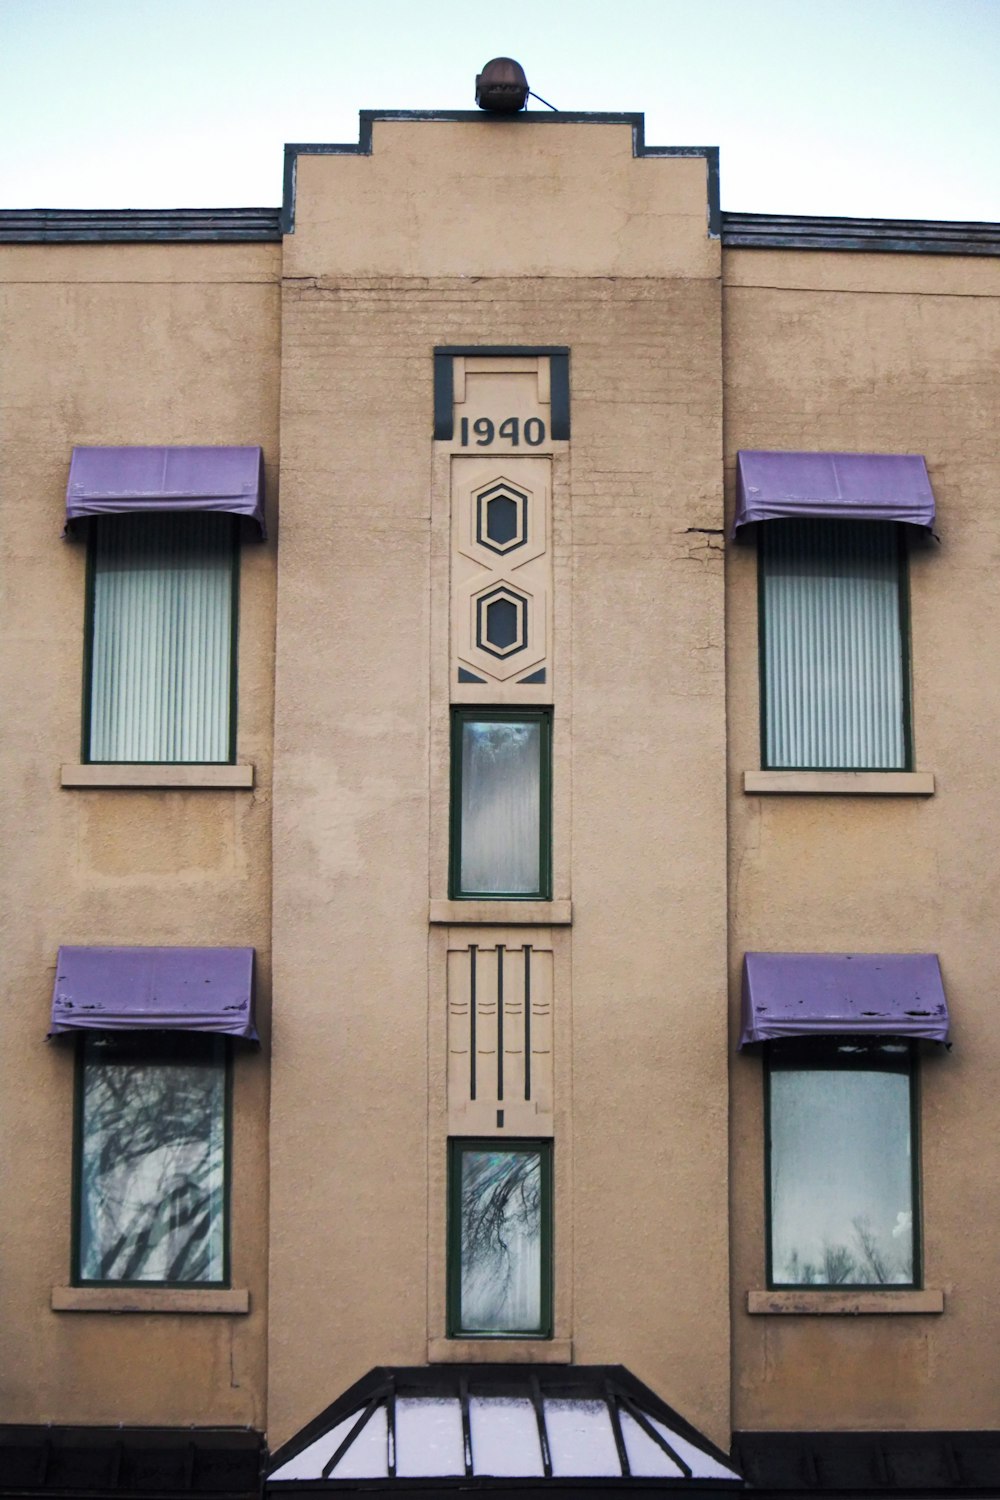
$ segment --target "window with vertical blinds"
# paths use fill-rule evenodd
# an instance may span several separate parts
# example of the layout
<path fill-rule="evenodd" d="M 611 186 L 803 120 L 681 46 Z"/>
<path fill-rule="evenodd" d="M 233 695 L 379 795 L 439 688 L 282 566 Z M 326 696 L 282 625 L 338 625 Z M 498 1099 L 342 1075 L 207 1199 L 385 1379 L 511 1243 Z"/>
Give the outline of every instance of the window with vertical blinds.
<path fill-rule="evenodd" d="M 803 519 L 774 520 L 760 525 L 763 746 L 764 765 L 769 768 L 894 770 L 909 768 L 909 747 L 903 557 L 899 527 L 892 522 Z"/>
<path fill-rule="evenodd" d="M 101 517 L 94 524 L 90 588 L 90 642 L 85 751 L 91 762 L 228 763 L 233 757 L 233 726 L 236 548 L 235 521 L 230 515 L 203 512 Z"/>

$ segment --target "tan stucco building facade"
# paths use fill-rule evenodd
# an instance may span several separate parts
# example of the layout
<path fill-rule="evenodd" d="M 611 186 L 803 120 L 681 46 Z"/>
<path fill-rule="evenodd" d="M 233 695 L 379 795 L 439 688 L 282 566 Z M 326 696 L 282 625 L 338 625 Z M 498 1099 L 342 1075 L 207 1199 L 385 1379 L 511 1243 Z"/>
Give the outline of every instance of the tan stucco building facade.
<path fill-rule="evenodd" d="M 364 115 L 359 146 L 289 147 L 284 211 L 0 214 L 4 791 L 2 1105 L 5 1205 L 0 1495 L 42 1492 L 113 1428 L 198 1432 L 190 1475 L 236 1443 L 243 1495 L 263 1444 L 274 1453 L 372 1368 L 627 1367 L 765 1493 L 852 1489 L 823 1477 L 803 1435 L 887 1435 L 881 1484 L 908 1493 L 891 1444 L 921 1438 L 948 1494 L 987 1484 L 961 1443 L 1000 1431 L 993 1259 L 998 1224 L 995 765 L 1000 356 L 1000 227 L 720 215 L 715 151 L 645 147 L 641 116 Z M 257 1045 L 227 1040 L 224 1181 L 210 1220 L 227 1244 L 222 1274 L 88 1272 L 81 1236 L 99 1170 L 85 1140 L 99 1028 L 91 1018 L 46 1041 L 67 951 L 120 950 L 254 949 Z M 103 685 L 96 662 L 105 574 L 97 540 L 113 514 L 178 509 L 178 492 L 122 491 L 63 530 L 74 449 L 262 449 L 266 535 L 237 515 L 228 756 L 99 755 L 87 733 Z M 938 956 L 954 1046 L 916 1036 L 906 995 L 864 1023 L 867 1068 L 908 1079 L 908 1117 L 873 1115 L 888 1161 L 905 1133 L 908 1206 L 895 1211 L 898 1265 L 864 1268 L 857 1211 L 841 1272 L 781 1268 L 779 1188 L 831 1198 L 867 1164 L 797 1120 L 794 1150 L 782 1133 L 777 1074 L 808 1076 L 794 1028 L 740 1049 L 745 953 Z M 760 721 L 784 690 L 762 637 L 778 640 L 767 526 L 893 527 L 902 569 L 862 606 L 901 620 L 898 758 L 790 764 Z M 469 1155 L 509 1162 L 541 1171 L 540 1251 L 524 1252 L 534 1309 L 477 1325 L 459 1200 Z M 915 524 L 861 490 L 745 524 L 738 454 L 923 456 L 937 518 Z M 465 739 L 485 727 L 537 746 L 529 873 L 485 889 L 463 871 L 477 812 Z M 855 1032 L 834 1003 L 812 1039 L 827 1051 Z M 805 1478 L 779 1478 L 766 1434 L 779 1434 Z M 121 1462 L 92 1480 L 92 1493 L 129 1493 Z M 226 509 L 194 484 L 183 504 Z M 215 1028 L 143 1019 L 153 1032 Z"/>

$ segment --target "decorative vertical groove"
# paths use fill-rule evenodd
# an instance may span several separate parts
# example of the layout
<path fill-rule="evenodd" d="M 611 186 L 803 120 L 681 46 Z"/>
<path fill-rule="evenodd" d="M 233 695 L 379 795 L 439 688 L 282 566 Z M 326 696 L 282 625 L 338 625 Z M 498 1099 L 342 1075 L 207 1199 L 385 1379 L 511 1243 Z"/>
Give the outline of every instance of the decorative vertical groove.
<path fill-rule="evenodd" d="M 524 1078 L 525 1100 L 530 1102 L 531 1096 L 531 947 L 527 943 L 524 948 Z"/>
<path fill-rule="evenodd" d="M 497 955 L 497 1100 L 504 1101 L 504 1069 L 503 1065 L 504 1045 L 504 946 L 498 943 L 496 951 Z"/>
<path fill-rule="evenodd" d="M 476 971 L 477 951 L 476 945 L 471 945 L 469 950 L 470 964 L 470 1002 L 469 1006 L 470 1020 L 470 1099 L 474 1101 L 477 1095 L 477 975 Z"/>
<path fill-rule="evenodd" d="M 893 523 L 794 519 L 762 525 L 763 676 L 766 711 L 766 760 L 768 767 L 811 769 L 905 769 L 906 750 L 900 562 L 897 528 Z"/>

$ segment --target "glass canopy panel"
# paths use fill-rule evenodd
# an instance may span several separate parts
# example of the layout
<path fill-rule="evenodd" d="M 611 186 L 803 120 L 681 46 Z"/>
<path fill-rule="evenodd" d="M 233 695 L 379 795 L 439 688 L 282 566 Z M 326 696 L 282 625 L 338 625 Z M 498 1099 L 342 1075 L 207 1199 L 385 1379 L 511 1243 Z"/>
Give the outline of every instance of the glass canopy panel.
<path fill-rule="evenodd" d="M 544 1473 L 535 1410 L 531 1401 L 523 1398 L 482 1397 L 472 1396 L 469 1403 L 470 1433 L 475 1476 L 520 1477 L 541 1477 Z"/>
<path fill-rule="evenodd" d="M 683 1471 L 672 1461 L 668 1455 L 640 1426 L 628 1411 L 622 1410 L 620 1414 L 621 1427 L 631 1474 L 635 1477 L 651 1478 L 668 1476 L 676 1478 L 683 1477 Z M 668 1435 L 666 1440 L 675 1446 Z"/>
<path fill-rule="evenodd" d="M 380 1404 L 328 1476 L 333 1479 L 388 1478 L 388 1421 L 385 1406 Z M 355 1413 L 352 1423 L 358 1419 Z"/>
<path fill-rule="evenodd" d="M 738 1474 L 687 1439 L 675 1433 L 657 1418 L 649 1416 L 650 1423 L 663 1437 L 680 1458 L 692 1470 L 692 1478 L 699 1479 L 710 1478 L 714 1479 L 739 1480 Z"/>
<path fill-rule="evenodd" d="M 611 1476 L 620 1477 L 622 1472 L 607 1406 L 604 1401 L 575 1399 L 547 1398 L 543 1401 L 553 1478 L 580 1476 L 599 1477 Z"/>
<path fill-rule="evenodd" d="M 464 1476 L 465 1469 L 461 1406 L 459 1401 L 451 1398 L 398 1398 L 395 1409 L 396 1455 L 396 1473 L 399 1478 L 419 1478 Z"/>
<path fill-rule="evenodd" d="M 351 1430 L 358 1419 L 360 1412 L 355 1411 L 292 1458 L 270 1477 L 277 1480 L 316 1479 L 322 1477 L 322 1470 Z"/>

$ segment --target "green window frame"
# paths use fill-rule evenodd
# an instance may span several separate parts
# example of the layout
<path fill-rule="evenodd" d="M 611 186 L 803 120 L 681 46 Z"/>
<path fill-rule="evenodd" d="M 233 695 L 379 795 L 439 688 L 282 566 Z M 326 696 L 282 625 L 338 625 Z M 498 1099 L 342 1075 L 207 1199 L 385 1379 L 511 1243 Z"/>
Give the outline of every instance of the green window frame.
<path fill-rule="evenodd" d="M 78 1038 L 74 1114 L 71 1280 L 77 1286 L 228 1287 L 230 1283 L 229 1227 L 232 1069 L 228 1044 L 223 1037 L 183 1032 L 93 1031 Z"/>
<path fill-rule="evenodd" d="M 448 1143 L 448 1265 L 447 1290 L 448 1336 L 455 1338 L 552 1338 L 553 1298 L 552 1230 L 553 1202 L 552 1140 L 513 1140 L 496 1138 L 451 1138 Z"/>
<path fill-rule="evenodd" d="M 551 766 L 552 716 L 550 708 L 453 708 L 452 713 L 449 895 L 453 899 L 551 900 Z"/>
<path fill-rule="evenodd" d="M 90 522 L 87 561 L 82 760 L 93 764 L 233 764 L 236 758 L 237 653 L 240 549 L 238 517 L 199 511 L 98 517 Z"/>
<path fill-rule="evenodd" d="M 761 766 L 776 770 L 905 771 L 913 767 L 909 637 L 909 603 L 906 528 L 895 522 L 840 519 L 788 518 L 758 524 L 758 600 L 760 652 Z"/>
<path fill-rule="evenodd" d="M 770 1041 L 765 1048 L 765 1067 L 767 1283 L 770 1288 L 905 1289 L 922 1285 L 917 1063 L 916 1044 L 909 1039 L 841 1036 Z"/>

